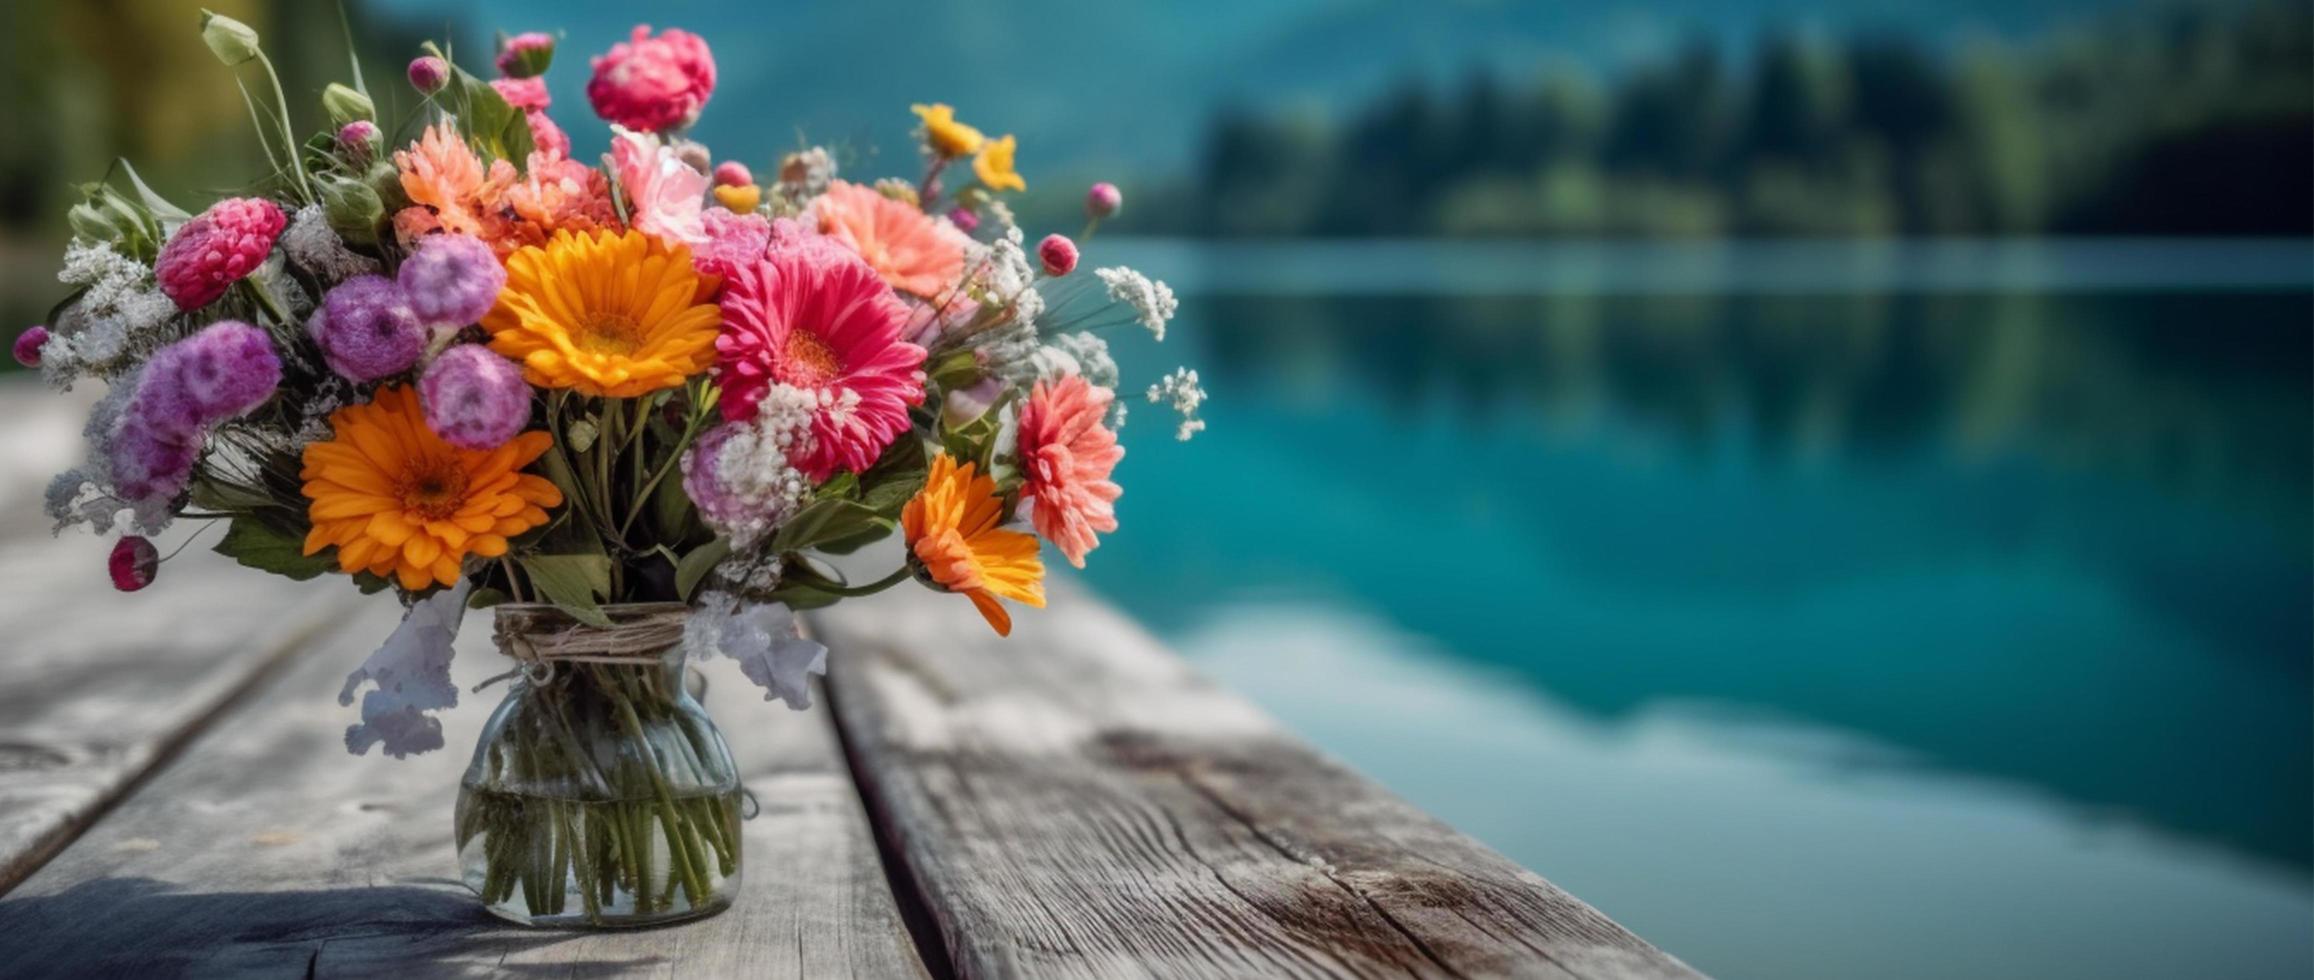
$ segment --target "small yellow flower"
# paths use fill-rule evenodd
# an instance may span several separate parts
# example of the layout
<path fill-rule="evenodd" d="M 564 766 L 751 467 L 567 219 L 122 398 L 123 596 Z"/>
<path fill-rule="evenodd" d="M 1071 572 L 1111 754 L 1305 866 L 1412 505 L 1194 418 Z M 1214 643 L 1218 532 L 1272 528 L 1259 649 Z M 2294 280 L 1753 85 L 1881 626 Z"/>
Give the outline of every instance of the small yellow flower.
<path fill-rule="evenodd" d="M 984 135 L 975 128 L 955 120 L 951 106 L 937 103 L 929 105 L 916 104 L 911 109 L 922 120 L 927 142 L 939 156 L 951 158 L 967 156 L 980 151 L 984 141 Z"/>
<path fill-rule="evenodd" d="M 987 142 L 973 161 L 973 170 L 983 186 L 993 191 L 1000 190 L 1025 191 L 1025 182 L 1014 169 L 1015 136 L 1008 134 L 998 139 Z"/>
<path fill-rule="evenodd" d="M 717 202 L 727 209 L 735 213 L 743 214 L 754 211 L 761 203 L 762 193 L 759 187 L 750 184 L 736 186 L 720 185 L 713 188 L 713 194 Z"/>

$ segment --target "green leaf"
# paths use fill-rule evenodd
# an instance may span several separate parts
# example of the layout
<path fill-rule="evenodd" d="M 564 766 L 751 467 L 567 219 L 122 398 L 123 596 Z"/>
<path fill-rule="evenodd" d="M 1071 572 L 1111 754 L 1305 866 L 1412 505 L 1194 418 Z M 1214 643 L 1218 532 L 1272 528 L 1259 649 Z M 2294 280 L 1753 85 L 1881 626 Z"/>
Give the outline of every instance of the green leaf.
<path fill-rule="evenodd" d="M 860 478 L 861 490 L 858 500 L 871 511 L 885 517 L 895 517 L 908 500 L 922 489 L 928 469 L 928 462 L 922 440 L 909 436 L 898 441 Z"/>
<path fill-rule="evenodd" d="M 676 586 L 678 595 L 685 601 L 689 600 L 704 577 L 731 552 L 728 540 L 720 536 L 684 555 L 676 565 Z"/>
<path fill-rule="evenodd" d="M 607 627 L 612 623 L 599 609 L 599 600 L 609 594 L 610 560 L 601 554 L 577 555 L 534 555 L 520 560 L 532 583 L 545 598 L 578 620 L 589 625 Z"/>
<path fill-rule="evenodd" d="M 164 234 L 171 233 L 180 225 L 190 220 L 192 215 L 163 198 L 145 184 L 129 162 L 121 158 L 119 165 L 137 192 L 141 203 L 162 223 Z"/>
<path fill-rule="evenodd" d="M 225 537 L 213 548 L 216 552 L 233 558 L 242 565 L 301 581 L 311 579 L 334 569 L 336 563 L 326 552 L 305 556 L 302 541 L 289 533 L 270 527 L 253 516 L 244 515 L 233 518 Z"/>
<path fill-rule="evenodd" d="M 354 573 L 352 577 L 361 594 L 366 595 L 376 594 L 393 587 L 394 583 L 390 580 L 366 571 Z"/>
<path fill-rule="evenodd" d="M 486 82 L 464 71 L 439 50 L 429 43 L 426 48 L 450 66 L 452 79 L 440 95 L 456 116 L 457 124 L 477 149 L 490 159 L 506 159 L 520 168 L 534 149 L 526 115 L 513 107 Z"/>
<path fill-rule="evenodd" d="M 824 499 L 810 504 L 783 525 L 772 539 L 771 550 L 776 553 L 786 553 L 818 548 L 825 544 L 847 541 L 877 526 L 879 515 L 858 502 L 840 499 Z"/>
<path fill-rule="evenodd" d="M 503 591 L 490 587 L 480 587 L 473 590 L 468 599 L 467 609 L 485 609 L 510 601 L 510 597 Z"/>
<path fill-rule="evenodd" d="M 822 542 L 814 546 L 814 550 L 828 555 L 848 555 L 889 536 L 899 529 L 898 521 L 890 518 L 878 517 L 873 519 L 870 525 L 851 535 Z"/>

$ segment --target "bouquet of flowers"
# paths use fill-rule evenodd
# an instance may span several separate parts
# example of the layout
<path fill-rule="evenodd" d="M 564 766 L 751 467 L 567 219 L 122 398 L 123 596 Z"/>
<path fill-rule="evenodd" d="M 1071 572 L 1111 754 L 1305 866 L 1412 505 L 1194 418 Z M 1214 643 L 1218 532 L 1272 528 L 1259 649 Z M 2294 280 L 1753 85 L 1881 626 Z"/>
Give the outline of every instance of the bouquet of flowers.
<path fill-rule="evenodd" d="M 1018 606 L 1043 606 L 1042 542 L 1077 566 L 1116 526 L 1120 373 L 1099 330 L 1137 324 L 1161 337 L 1175 304 L 1167 287 L 1122 267 L 1081 270 L 1078 243 L 1054 234 L 1029 247 L 1004 200 L 1025 190 L 1013 137 L 988 138 L 942 105 L 914 106 L 926 167 L 918 180 L 846 181 L 824 147 L 786 154 L 767 181 L 682 135 L 711 99 L 717 68 L 703 39 L 644 27 L 592 60 L 586 98 L 609 126 L 609 152 L 589 163 L 548 112 L 554 38 L 534 33 L 501 39 L 491 80 L 464 72 L 436 45 L 408 65 L 411 109 L 388 122 L 359 77 L 319 94 L 332 129 L 301 137 L 256 32 L 227 17 L 204 15 L 201 37 L 242 83 L 272 173 L 245 193 L 191 213 L 153 193 L 125 161 L 76 206 L 61 278 L 72 294 L 14 347 L 56 385 L 107 384 L 88 422 L 86 463 L 55 478 L 46 505 L 57 523 L 120 534 L 110 571 L 124 591 L 152 582 L 161 560 L 150 538 L 178 521 L 222 524 L 215 551 L 293 580 L 340 573 L 365 592 L 395 591 L 407 609 L 401 626 L 349 677 L 340 701 L 361 704 L 345 744 L 401 756 L 442 746 L 436 711 L 456 703 L 450 648 L 466 610 L 492 606 L 513 682 L 466 774 L 455 828 L 467 879 L 493 911 L 519 921 L 628 924 L 704 914 L 728 905 L 738 870 L 738 785 L 724 741 L 683 687 L 685 655 L 733 657 L 766 694 L 802 708 L 827 651 L 800 635 L 792 613 L 913 581 L 967 600 L 1001 634 Z M 855 583 L 827 561 L 897 533 L 906 547 L 889 576 Z M 1177 370 L 1147 391 L 1180 411 L 1179 439 L 1200 429 L 1196 374 Z M 1090 189 L 1085 237 L 1121 204 L 1114 186 Z"/>

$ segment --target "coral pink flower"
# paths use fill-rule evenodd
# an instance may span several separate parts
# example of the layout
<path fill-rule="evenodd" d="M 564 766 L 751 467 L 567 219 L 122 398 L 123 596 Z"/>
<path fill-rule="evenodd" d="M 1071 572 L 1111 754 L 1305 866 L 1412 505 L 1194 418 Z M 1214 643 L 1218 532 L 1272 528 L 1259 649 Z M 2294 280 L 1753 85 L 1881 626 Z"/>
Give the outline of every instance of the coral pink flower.
<path fill-rule="evenodd" d="M 813 205 L 813 216 L 822 232 L 835 238 L 862 257 L 893 288 L 922 297 L 938 297 L 960 281 L 970 239 L 954 225 L 928 215 L 914 205 L 885 197 L 870 187 L 838 180 Z"/>
<path fill-rule="evenodd" d="M 405 242 L 414 241 L 418 233 L 440 230 L 486 237 L 477 204 L 487 175 L 485 166 L 447 120 L 425 130 L 417 142 L 393 155 L 402 189 L 414 206 L 396 214 L 395 223 Z"/>
<path fill-rule="evenodd" d="M 1113 507 L 1122 489 L 1108 477 L 1125 452 L 1102 422 L 1113 401 L 1113 392 L 1090 384 L 1082 376 L 1070 375 L 1055 383 L 1039 382 L 1034 388 L 1018 422 L 1018 449 L 1024 474 L 1023 499 L 1030 502 L 1030 517 L 1038 533 L 1055 544 L 1074 567 L 1084 568 L 1084 556 L 1099 545 L 1095 534 L 1113 532 L 1118 526 Z"/>
<path fill-rule="evenodd" d="M 592 59 L 593 75 L 585 91 L 597 114 L 606 120 L 633 130 L 661 132 L 690 125 L 711 96 L 716 80 L 716 67 L 705 41 L 681 29 L 671 29 L 652 39 L 648 25 L 635 26 L 629 41 L 615 44 L 607 54 Z"/>
<path fill-rule="evenodd" d="M 630 225 L 671 245 L 697 246 L 709 239 L 703 220 L 704 203 L 710 178 L 681 160 L 676 150 L 653 136 L 613 126 L 611 162 L 628 201 Z"/>
<path fill-rule="evenodd" d="M 753 266 L 740 268 L 722 297 L 723 330 L 716 342 L 725 416 L 732 421 L 752 420 L 769 385 L 785 384 L 817 395 L 809 441 L 795 450 L 791 462 L 816 483 L 839 470 L 863 471 L 910 425 L 908 408 L 923 401 L 925 349 L 898 339 L 908 311 L 866 264 L 842 249 L 801 244 L 775 247 Z"/>
<path fill-rule="evenodd" d="M 263 198 L 234 198 L 220 201 L 179 228 L 162 249 L 156 261 L 156 276 L 161 290 L 182 310 L 191 311 L 213 302 L 265 260 L 287 221 L 278 205 Z"/>

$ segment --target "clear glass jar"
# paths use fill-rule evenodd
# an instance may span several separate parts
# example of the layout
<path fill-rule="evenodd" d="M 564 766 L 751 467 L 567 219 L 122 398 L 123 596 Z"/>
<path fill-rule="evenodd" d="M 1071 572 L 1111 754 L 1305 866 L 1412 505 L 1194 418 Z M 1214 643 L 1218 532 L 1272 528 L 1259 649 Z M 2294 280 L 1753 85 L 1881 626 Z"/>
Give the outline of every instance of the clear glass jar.
<path fill-rule="evenodd" d="M 678 637 L 668 637 L 667 622 L 679 624 L 684 606 L 656 603 L 605 606 L 611 630 L 579 623 L 549 605 L 513 604 L 497 607 L 499 641 L 532 648 L 610 648 L 591 655 L 552 655 L 529 662 L 487 724 L 461 786 L 454 827 L 464 879 L 494 915 L 526 925 L 609 927 L 651 925 L 710 915 L 729 906 L 741 880 L 740 786 L 726 742 L 700 704 L 684 689 L 685 659 Z M 642 649 L 624 649 L 626 638 L 644 638 Z M 656 621 L 656 629 L 635 631 L 645 621 Z"/>

